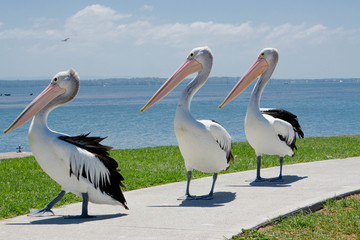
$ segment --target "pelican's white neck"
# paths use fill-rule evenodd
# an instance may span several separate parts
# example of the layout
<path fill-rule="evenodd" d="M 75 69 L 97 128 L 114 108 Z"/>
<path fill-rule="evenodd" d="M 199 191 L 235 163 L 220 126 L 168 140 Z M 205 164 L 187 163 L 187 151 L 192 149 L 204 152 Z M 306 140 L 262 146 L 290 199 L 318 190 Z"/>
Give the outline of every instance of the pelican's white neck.
<path fill-rule="evenodd" d="M 248 110 L 248 111 L 252 109 L 255 110 L 255 108 L 258 112 L 260 108 L 260 101 L 262 93 L 270 78 L 276 66 L 276 63 L 274 64 L 269 65 L 268 69 L 261 75 L 259 79 L 256 83 L 251 94 Z"/>
<path fill-rule="evenodd" d="M 51 110 L 46 108 L 46 109 L 41 110 L 39 113 L 34 116 L 29 129 L 29 134 L 31 134 L 33 132 L 41 129 L 43 131 L 45 130 L 50 131 L 49 127 L 48 129 L 47 119 L 50 111 Z"/>
<path fill-rule="evenodd" d="M 190 112 L 190 105 L 193 97 L 196 93 L 204 84 L 207 80 L 211 70 L 211 65 L 213 64 L 203 64 L 203 68 L 201 72 L 188 84 L 182 93 L 180 99 L 179 99 L 177 108 L 180 109 L 186 110 Z"/>
<path fill-rule="evenodd" d="M 263 76 L 263 74 L 258 81 L 256 83 L 252 91 L 250 98 L 249 107 L 248 109 L 252 108 L 253 109 L 259 109 L 260 107 L 260 99 L 263 91 L 267 82 L 268 81 L 264 81 Z"/>

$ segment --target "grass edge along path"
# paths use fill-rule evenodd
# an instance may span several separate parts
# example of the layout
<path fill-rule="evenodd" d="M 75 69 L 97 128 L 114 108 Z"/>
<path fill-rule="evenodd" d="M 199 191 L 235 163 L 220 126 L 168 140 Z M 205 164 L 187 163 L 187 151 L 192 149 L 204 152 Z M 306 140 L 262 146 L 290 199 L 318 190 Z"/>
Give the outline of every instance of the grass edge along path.
<path fill-rule="evenodd" d="M 0 160 L 0 219 L 9 218 L 28 213 L 30 208 L 42 208 L 55 196 L 60 192 L 60 186 L 43 172 L 37 163 L 33 156 L 24 158 L 6 159 Z M 177 146 L 165 146 L 161 147 L 152 147 L 136 149 L 111 150 L 110 155 L 118 161 L 121 172 L 125 179 L 126 191 L 186 180 L 186 171 L 184 166 L 183 159 Z M 360 135 L 352 136 L 322 137 L 313 137 L 302 139 L 298 139 L 297 144 L 298 150 L 294 157 L 284 157 L 284 165 L 305 162 L 360 156 Z M 232 151 L 235 158 L 234 163 L 231 163 L 230 168 L 222 173 L 229 173 L 250 170 L 256 168 L 256 159 L 254 151 L 247 142 L 235 142 L 232 147 Z M 262 168 L 280 165 L 278 156 L 264 156 Z M 66 194 L 64 198 L 56 205 L 59 206 L 80 201 L 82 200 L 73 194 Z M 197 178 L 213 175 L 203 173 L 195 170 L 192 177 Z"/>
<path fill-rule="evenodd" d="M 251 229 L 242 229 L 242 232 L 232 237 L 231 240 L 241 240 L 245 239 L 250 240 L 261 240 L 292 239 L 359 239 L 360 235 L 360 189 L 355 191 L 334 197 L 325 201 L 300 209 L 257 226 Z"/>

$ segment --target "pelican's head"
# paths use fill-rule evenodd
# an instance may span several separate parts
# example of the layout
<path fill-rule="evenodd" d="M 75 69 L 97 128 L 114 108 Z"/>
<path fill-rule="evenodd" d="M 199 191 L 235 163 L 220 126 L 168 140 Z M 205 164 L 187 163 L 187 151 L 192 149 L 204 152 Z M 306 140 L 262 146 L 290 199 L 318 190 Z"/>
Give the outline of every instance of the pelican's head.
<path fill-rule="evenodd" d="M 182 81 L 189 75 L 197 72 L 198 73 L 202 72 L 204 67 L 210 67 L 211 69 L 213 56 L 211 50 L 207 47 L 200 47 L 192 50 L 185 61 L 175 72 L 159 89 L 148 102 L 139 112 L 142 112 L 153 105 L 164 97 L 176 87 Z"/>
<path fill-rule="evenodd" d="M 264 48 L 260 53 L 258 59 L 265 59 L 267 61 L 268 65 L 276 65 L 278 61 L 279 56 L 278 51 L 276 48 Z"/>
<path fill-rule="evenodd" d="M 243 91 L 259 76 L 263 74 L 269 75 L 269 79 L 274 70 L 278 60 L 278 53 L 277 49 L 273 48 L 264 48 L 260 53 L 256 61 L 242 77 L 238 82 L 233 88 L 225 99 L 220 105 L 219 108 L 223 107 L 230 102 Z"/>
<path fill-rule="evenodd" d="M 193 58 L 194 59 L 202 65 L 202 67 L 207 66 L 212 66 L 213 59 L 213 55 L 211 49 L 208 47 L 197 47 L 199 48 L 195 48 L 189 53 L 188 58 L 189 59 Z"/>
<path fill-rule="evenodd" d="M 70 70 L 58 73 L 53 78 L 48 86 L 28 105 L 16 119 L 3 133 L 6 133 L 15 129 L 23 125 L 34 116 L 40 112 L 43 108 L 51 109 L 59 105 L 63 104 L 72 100 L 76 95 L 79 89 L 79 78 L 76 72 L 72 68 Z"/>
<path fill-rule="evenodd" d="M 60 89 L 64 89 L 65 92 L 56 97 L 56 99 L 48 103 L 57 106 L 63 104 L 64 104 L 74 99 L 78 92 L 80 87 L 80 80 L 78 74 L 72 69 L 70 69 L 70 70 L 57 73 L 53 78 L 50 84 L 54 84 L 55 86 L 57 85 Z"/>

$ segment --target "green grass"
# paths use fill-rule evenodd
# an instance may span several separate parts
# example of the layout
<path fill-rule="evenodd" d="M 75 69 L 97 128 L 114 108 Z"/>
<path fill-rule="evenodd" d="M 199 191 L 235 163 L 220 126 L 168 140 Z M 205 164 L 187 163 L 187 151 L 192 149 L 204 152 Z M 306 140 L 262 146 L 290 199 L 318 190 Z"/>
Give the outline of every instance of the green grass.
<path fill-rule="evenodd" d="M 61 189 L 56 183 L 43 172 L 33 157 L 24 157 L 26 158 L 8 159 L 0 160 L 0 219 L 7 218 L 28 213 L 30 208 L 42 208 L 54 197 L 58 194 Z M 125 191 L 186 180 L 186 172 L 181 154 L 177 146 L 160 147 L 120 150 L 111 150 L 111 156 L 117 160 L 124 178 L 126 187 Z M 360 156 L 360 135 L 354 136 L 326 137 L 298 139 L 297 143 L 298 149 L 294 157 L 284 157 L 284 164 L 288 164 L 356 156 Z M 225 173 L 243 171 L 256 168 L 255 153 L 248 143 L 244 142 L 233 143 L 232 152 L 236 159 Z M 280 164 L 277 156 L 263 156 L 263 167 L 270 167 Z M 66 194 L 63 200 L 58 203 L 57 206 L 80 201 L 81 199 L 72 194 Z M 212 175 L 203 173 L 198 171 L 194 171 L 193 177 L 196 178 Z"/>
<path fill-rule="evenodd" d="M 312 213 L 307 213 L 303 211 L 299 213 L 286 218 L 281 219 L 264 228 L 257 230 L 244 230 L 243 234 L 233 237 L 232 240 L 249 239 L 257 239 L 262 240 L 267 239 L 271 240 L 276 239 L 343 239 L 360 239 L 360 195 L 354 195 L 338 200 L 331 200 L 327 201 L 322 210 Z"/>

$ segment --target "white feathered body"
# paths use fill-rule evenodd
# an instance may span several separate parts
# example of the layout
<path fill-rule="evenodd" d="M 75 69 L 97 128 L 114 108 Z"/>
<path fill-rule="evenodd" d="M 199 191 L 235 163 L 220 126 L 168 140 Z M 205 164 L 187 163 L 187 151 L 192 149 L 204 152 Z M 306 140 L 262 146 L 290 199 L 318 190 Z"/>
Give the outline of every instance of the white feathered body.
<path fill-rule="evenodd" d="M 274 155 L 278 155 L 282 157 L 286 155 L 293 156 L 294 152 L 289 146 L 296 136 L 291 124 L 285 121 L 271 116 L 266 114 L 261 114 L 261 112 L 257 109 L 252 108 L 249 106 L 245 119 L 245 131 L 246 137 L 249 143 L 255 151 L 257 156 L 264 154 Z M 279 136 L 286 138 L 286 141 L 282 141 Z"/>
<path fill-rule="evenodd" d="M 191 171 L 194 169 L 204 172 L 211 173 L 217 173 L 228 168 L 229 164 L 227 159 L 227 155 L 230 151 L 231 147 L 231 138 L 227 131 L 219 124 L 210 120 L 203 120 L 197 121 L 191 116 L 189 111 L 185 111 L 181 108 L 177 108 L 174 124 L 175 133 L 181 153 L 183 157 L 187 171 Z"/>
<path fill-rule="evenodd" d="M 59 139 L 59 136 L 64 136 L 64 134 L 57 133 L 48 129 L 46 124 L 42 123 L 41 118 L 34 117 L 34 118 L 29 129 L 29 145 L 37 161 L 43 170 L 54 180 L 60 185 L 64 191 L 71 192 L 80 197 L 82 197 L 82 193 L 88 192 L 89 201 L 94 203 L 103 204 L 119 205 L 121 203 L 112 198 L 104 192 L 102 192 L 96 187 L 101 179 L 109 182 L 109 171 L 99 159 L 93 154 L 84 149 Z M 83 168 L 89 173 L 89 177 L 92 181 L 91 182 L 80 174 L 78 178 L 75 174 L 71 174 L 70 169 L 70 164 L 74 172 L 78 171 L 82 173 Z"/>

